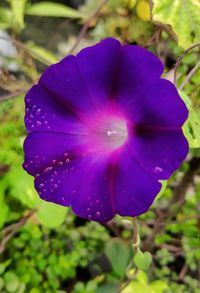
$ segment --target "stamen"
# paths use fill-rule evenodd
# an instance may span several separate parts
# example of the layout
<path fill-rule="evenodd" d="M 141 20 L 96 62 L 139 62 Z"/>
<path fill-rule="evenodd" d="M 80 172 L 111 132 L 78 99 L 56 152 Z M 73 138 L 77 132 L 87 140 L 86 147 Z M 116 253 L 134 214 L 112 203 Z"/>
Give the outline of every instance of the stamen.
<path fill-rule="evenodd" d="M 89 134 L 89 150 L 92 151 L 103 151 L 109 152 L 114 150 L 124 144 L 128 137 L 128 133 L 127 122 L 125 119 L 113 114 L 114 113 L 107 113 L 100 116 L 93 116 L 91 120 L 92 122 L 92 126 L 90 127 Z"/>

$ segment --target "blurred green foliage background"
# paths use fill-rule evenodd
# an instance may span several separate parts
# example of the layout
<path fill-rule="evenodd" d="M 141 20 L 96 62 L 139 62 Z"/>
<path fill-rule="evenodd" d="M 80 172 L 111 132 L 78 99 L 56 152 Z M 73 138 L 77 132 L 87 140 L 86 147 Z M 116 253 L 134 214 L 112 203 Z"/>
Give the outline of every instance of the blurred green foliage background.
<path fill-rule="evenodd" d="M 126 270 L 135 253 L 131 246 L 132 240 L 132 219 L 117 217 L 106 225 L 86 221 L 77 217 L 68 209 L 40 200 L 33 187 L 33 179 L 23 171 L 21 165 L 23 161 L 23 143 L 26 133 L 23 122 L 24 112 L 24 95 L 27 90 L 38 78 L 46 66 L 59 60 L 73 50 L 73 53 L 86 46 L 108 36 L 116 37 L 124 43 L 138 44 L 154 52 L 165 64 L 165 78 L 172 80 L 174 75 L 174 65 L 185 49 L 200 41 L 200 0 L 108 0 L 98 9 L 103 1 L 97 0 L 46 1 L 14 0 L 1 0 L 0 5 L 0 292 L 57 293 L 65 292 L 82 293 L 165 293 L 194 293 L 200 291 L 200 107 L 200 65 L 196 67 L 195 73 L 185 85 L 185 78 L 194 66 L 199 64 L 200 52 L 198 46 L 190 51 L 183 59 L 178 69 L 177 86 L 182 89 L 180 93 L 190 111 L 190 116 L 183 129 L 190 143 L 190 152 L 186 161 L 164 186 L 149 212 L 138 218 L 141 251 L 150 251 L 151 255 L 142 254 L 133 260 L 132 271 L 136 267 L 138 272 L 134 279 L 125 287 L 127 277 Z M 82 27 L 87 31 L 79 38 Z"/>

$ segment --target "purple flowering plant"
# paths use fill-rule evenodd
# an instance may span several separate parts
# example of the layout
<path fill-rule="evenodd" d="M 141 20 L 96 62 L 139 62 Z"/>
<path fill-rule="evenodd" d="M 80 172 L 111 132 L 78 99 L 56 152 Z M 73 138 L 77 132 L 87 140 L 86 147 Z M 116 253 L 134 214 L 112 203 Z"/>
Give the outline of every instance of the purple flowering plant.
<path fill-rule="evenodd" d="M 71 55 L 66 57 L 58 63 L 48 67 L 42 75 L 37 84 L 32 87 L 26 95 L 25 100 L 26 109 L 25 124 L 28 132 L 24 145 L 25 160 L 23 166 L 28 173 L 35 177 L 35 188 L 42 199 L 64 206 L 71 206 L 74 213 L 81 217 L 103 223 L 108 221 L 117 215 L 134 217 L 144 213 L 149 209 L 162 186 L 160 181 L 168 179 L 185 158 L 188 152 L 188 143 L 182 131 L 182 127 L 188 116 L 188 111 L 175 86 L 169 81 L 161 77 L 163 70 L 163 64 L 154 54 L 138 46 L 132 45 L 122 45 L 116 39 L 108 38 L 93 46 L 83 49 L 75 56 Z"/>

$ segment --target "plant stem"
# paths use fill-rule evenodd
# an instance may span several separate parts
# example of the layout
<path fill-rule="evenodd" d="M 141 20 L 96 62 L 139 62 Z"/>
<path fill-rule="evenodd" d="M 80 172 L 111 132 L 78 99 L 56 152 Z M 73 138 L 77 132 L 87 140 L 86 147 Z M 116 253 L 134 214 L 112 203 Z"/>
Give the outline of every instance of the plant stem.
<path fill-rule="evenodd" d="M 193 68 L 186 77 L 181 84 L 179 88 L 179 90 L 183 90 L 184 86 L 188 83 L 191 78 L 200 67 L 200 60 Z"/>
<path fill-rule="evenodd" d="M 135 216 L 132 221 L 133 229 L 132 246 L 133 250 L 134 248 L 134 253 L 137 253 L 139 250 L 140 244 L 140 240 L 138 230 L 138 224 Z M 127 278 L 126 282 L 122 285 L 118 292 L 122 292 L 129 284 L 137 275 L 138 271 L 139 271 L 138 268 L 134 268 L 134 271 L 131 275 L 129 272 L 131 269 L 133 265 L 133 261 L 132 259 L 128 266 L 126 270 L 126 274 Z"/>
<path fill-rule="evenodd" d="M 19 91 L 13 92 L 15 93 L 11 93 L 4 95 L 0 96 L 0 102 L 2 102 L 13 98 L 17 97 L 22 94 L 25 94 L 29 89 L 30 88 L 27 88 L 23 89 Z"/>
<path fill-rule="evenodd" d="M 188 52 L 197 47 L 200 46 L 200 42 L 199 42 L 195 44 L 186 49 L 178 59 L 175 65 L 174 72 L 174 84 L 176 84 L 177 79 L 176 77 L 178 68 L 183 58 Z"/>
<path fill-rule="evenodd" d="M 28 214 L 22 217 L 19 221 L 19 222 L 12 224 L 6 227 L 2 232 L 2 241 L 0 243 L 0 254 L 3 253 L 6 248 L 6 246 L 10 239 L 17 233 L 20 228 L 26 224 L 26 223 L 32 216 L 36 211 L 36 209 L 31 209 Z"/>
<path fill-rule="evenodd" d="M 108 1 L 109 0 L 103 0 L 97 8 L 93 15 L 86 21 L 81 30 L 74 45 L 73 45 L 68 54 L 69 54 L 69 55 L 73 53 L 79 44 L 81 40 L 84 36 L 86 32 L 89 27 L 92 20 L 96 17 L 97 17 L 100 12 L 102 8 Z"/>

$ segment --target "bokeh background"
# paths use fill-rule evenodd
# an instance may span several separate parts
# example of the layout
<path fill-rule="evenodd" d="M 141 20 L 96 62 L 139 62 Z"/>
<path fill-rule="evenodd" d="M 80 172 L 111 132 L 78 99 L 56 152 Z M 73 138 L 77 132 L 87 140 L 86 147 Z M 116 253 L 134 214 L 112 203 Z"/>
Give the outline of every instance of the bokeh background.
<path fill-rule="evenodd" d="M 109 36 L 116 37 L 124 43 L 137 44 L 155 53 L 165 64 L 165 77 L 173 81 L 174 67 L 178 58 L 187 48 L 200 41 L 200 0 L 110 0 L 106 1 L 92 0 L 51 1 L 23 0 L 0 0 L 0 6 L 0 292 L 55 293 L 69 292 L 78 293 L 174 293 L 193 293 L 200 292 L 200 107 L 200 51 L 198 46 L 186 54 L 178 68 L 177 79 L 177 86 L 181 89 L 180 93 L 190 111 L 190 116 L 183 129 L 190 143 L 190 152 L 186 160 L 168 182 L 163 182 L 163 187 L 149 212 L 137 218 L 140 238 L 140 250 L 152 253 L 133 260 L 129 273 L 137 271 L 132 281 L 127 278 L 127 267 L 135 253 L 132 243 L 133 228 L 132 219 L 117 217 L 105 225 L 84 220 L 75 216 L 70 209 L 41 201 L 33 188 L 33 180 L 21 167 L 23 160 L 23 143 L 26 133 L 23 121 L 24 113 L 24 95 L 30 86 L 35 83 L 46 66 L 59 60 L 70 52 L 75 53 L 82 48 Z M 196 69 L 186 84 L 185 79 L 196 65 Z"/>

